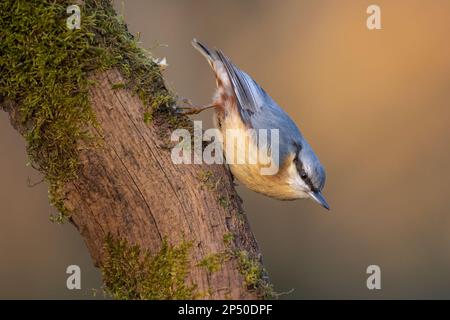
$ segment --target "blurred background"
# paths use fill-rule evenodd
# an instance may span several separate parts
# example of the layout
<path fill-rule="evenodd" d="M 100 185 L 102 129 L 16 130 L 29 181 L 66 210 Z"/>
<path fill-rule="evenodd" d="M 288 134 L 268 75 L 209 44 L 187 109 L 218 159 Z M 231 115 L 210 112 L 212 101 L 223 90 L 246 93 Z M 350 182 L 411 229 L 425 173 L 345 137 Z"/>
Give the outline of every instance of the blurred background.
<path fill-rule="evenodd" d="M 382 30 L 367 30 L 367 7 L 374 2 L 365 0 L 343 1 L 237 1 L 130 0 L 115 2 L 117 10 L 123 14 L 132 33 L 140 32 L 141 45 L 160 57 L 166 57 L 169 64 L 164 76 L 170 89 L 197 104 L 209 103 L 215 84 L 213 74 L 206 62 L 189 44 L 193 37 L 221 49 L 241 68 L 250 74 L 295 120 L 327 169 L 327 181 L 324 193 L 332 209 L 329 213 L 311 201 L 279 202 L 238 187 L 254 232 L 263 252 L 265 264 L 277 292 L 294 290 L 284 299 L 385 298 L 450 298 L 450 40 L 450 1 L 376 1 L 381 8 Z M 6 113 L 0 111 L 0 298 L 86 298 L 103 297 L 92 290 L 101 288 L 100 271 L 93 267 L 82 239 L 70 224 L 59 225 L 49 222 L 49 215 L 55 211 L 48 205 L 47 186 L 43 183 L 33 186 L 42 178 L 27 165 L 24 140 L 11 128 Z M 66 290 L 66 266 L 78 264 L 82 271 L 82 291 Z M 366 268 L 373 263 L 381 268 L 381 290 L 368 290 Z M 204 128 L 212 125 L 209 111 L 196 117 L 205 120 Z"/>

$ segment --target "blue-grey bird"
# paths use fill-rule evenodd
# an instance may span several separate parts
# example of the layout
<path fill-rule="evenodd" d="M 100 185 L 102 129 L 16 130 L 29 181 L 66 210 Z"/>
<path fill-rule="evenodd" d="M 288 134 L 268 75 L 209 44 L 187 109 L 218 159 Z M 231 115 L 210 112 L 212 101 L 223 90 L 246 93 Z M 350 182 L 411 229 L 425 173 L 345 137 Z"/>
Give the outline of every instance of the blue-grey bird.
<path fill-rule="evenodd" d="M 285 200 L 290 200 L 302 198 L 311 198 L 325 208 L 330 209 L 321 192 L 325 183 L 325 171 L 319 160 L 291 118 L 249 75 L 237 67 L 219 50 L 211 50 L 195 39 L 191 42 L 195 48 L 205 57 L 215 73 L 217 88 L 211 105 L 198 108 L 191 106 L 185 114 L 193 114 L 209 108 L 215 108 L 215 123 L 225 137 L 228 129 L 240 130 L 243 134 L 250 129 L 278 129 L 278 146 L 279 152 L 277 173 L 272 175 L 261 174 L 261 167 L 258 163 L 230 164 L 230 168 L 234 176 L 250 189 L 276 199 Z M 249 153 L 258 153 L 258 142 L 252 140 Z M 225 157 L 229 156 L 225 152 Z"/>

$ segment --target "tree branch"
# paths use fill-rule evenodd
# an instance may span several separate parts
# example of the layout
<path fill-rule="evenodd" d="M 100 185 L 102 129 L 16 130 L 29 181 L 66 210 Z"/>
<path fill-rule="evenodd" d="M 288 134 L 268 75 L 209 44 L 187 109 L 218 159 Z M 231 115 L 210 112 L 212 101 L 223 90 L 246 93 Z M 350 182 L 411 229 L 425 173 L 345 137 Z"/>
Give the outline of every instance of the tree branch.
<path fill-rule="evenodd" d="M 174 126 L 167 124 L 172 121 L 184 123 L 186 119 L 175 117 L 167 105 L 155 109 L 152 115 L 153 121 L 148 125 L 144 120 L 148 106 L 131 86 L 117 87 L 118 83 L 133 83 L 133 73 L 128 77 L 119 65 L 112 64 L 107 70 L 94 70 L 88 73 L 89 87 L 87 93 L 90 107 L 95 115 L 97 125 L 87 125 L 88 134 L 99 142 L 93 147 L 80 138 L 76 143 L 78 152 L 77 178 L 64 181 L 61 185 L 61 199 L 65 208 L 70 212 L 70 220 L 80 232 L 96 265 L 103 268 L 104 278 L 107 289 L 115 298 L 171 298 L 252 299 L 266 297 L 271 291 L 261 261 L 261 255 L 242 208 L 241 201 L 234 188 L 231 174 L 225 165 L 176 165 L 172 163 L 167 141 Z M 30 132 L 34 119 L 24 120 L 21 112 L 26 91 L 11 97 L 3 82 L 0 91 L 0 105 L 10 116 L 12 125 L 25 136 Z M 101 1 L 88 5 L 86 9 L 102 6 L 110 6 L 109 2 Z M 165 280 L 160 273 L 166 267 L 170 269 Z M 179 281 L 180 274 L 185 285 L 193 289 L 187 291 Z M 184 252 L 185 256 L 170 264 L 173 257 L 179 257 Z M 122 281 L 126 285 L 114 286 L 113 281 Z M 155 291 L 171 293 L 166 295 L 155 295 Z M 182 288 L 189 296 L 177 294 Z M 120 274 L 119 279 L 112 279 L 111 274 Z M 152 81 L 161 82 L 160 74 Z M 149 100 L 150 104 L 156 99 L 154 94 Z M 138 252 L 139 259 L 135 260 L 133 253 Z M 129 266 L 135 261 L 135 269 Z M 180 246 L 187 250 L 177 251 Z M 11 22 L 3 20 L 2 25 Z"/>

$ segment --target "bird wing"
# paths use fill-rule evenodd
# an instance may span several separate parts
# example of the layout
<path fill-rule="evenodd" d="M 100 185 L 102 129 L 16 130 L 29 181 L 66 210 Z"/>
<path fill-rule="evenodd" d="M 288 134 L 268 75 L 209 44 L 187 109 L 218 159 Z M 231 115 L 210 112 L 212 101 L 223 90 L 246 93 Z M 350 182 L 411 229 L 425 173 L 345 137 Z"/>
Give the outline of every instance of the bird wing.
<path fill-rule="evenodd" d="M 211 50 L 205 45 L 193 38 L 192 44 L 207 60 L 214 70 L 214 61 L 218 60 L 222 63 L 230 81 L 237 100 L 238 109 L 242 118 L 248 125 L 252 125 L 251 120 L 253 115 L 254 115 L 261 111 L 263 105 L 267 103 L 267 95 L 263 89 L 247 74 L 235 66 L 228 57 L 225 56 L 221 50 Z"/>
<path fill-rule="evenodd" d="M 275 141 L 278 145 L 279 159 L 285 159 L 288 155 L 296 153 L 296 145 L 301 144 L 302 136 L 298 128 L 291 118 L 277 104 L 248 74 L 238 68 L 220 51 L 216 51 L 217 56 L 224 65 L 233 87 L 238 103 L 238 108 L 241 116 L 244 122 L 254 129 L 265 129 L 263 130 L 277 129 L 279 134 L 279 141 Z M 271 132 L 267 132 L 268 136 L 267 145 L 272 149 L 272 145 Z"/>
<path fill-rule="evenodd" d="M 214 61 L 220 61 L 223 65 L 229 78 L 237 100 L 238 109 L 242 119 L 248 126 L 254 129 L 278 129 L 281 142 L 279 146 L 280 159 L 285 159 L 286 156 L 292 153 L 297 153 L 295 145 L 300 145 L 302 141 L 302 136 L 296 125 L 292 120 L 260 86 L 246 73 L 237 67 L 219 50 L 212 50 L 195 39 L 193 39 L 192 44 L 208 61 L 214 70 Z M 268 140 L 269 144 L 272 139 L 268 136 Z M 269 131 L 268 135 L 272 135 Z"/>
<path fill-rule="evenodd" d="M 240 113 L 243 120 L 250 124 L 252 116 L 260 111 L 267 95 L 263 89 L 247 74 L 235 66 L 221 51 L 217 50 L 216 52 L 219 59 L 223 64 L 232 84 L 236 96 Z"/>

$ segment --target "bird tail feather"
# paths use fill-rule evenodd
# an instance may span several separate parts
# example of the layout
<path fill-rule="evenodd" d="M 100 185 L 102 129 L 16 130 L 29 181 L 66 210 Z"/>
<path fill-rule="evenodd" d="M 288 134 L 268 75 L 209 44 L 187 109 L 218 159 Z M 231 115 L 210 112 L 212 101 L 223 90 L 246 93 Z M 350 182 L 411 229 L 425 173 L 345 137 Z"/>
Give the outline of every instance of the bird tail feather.
<path fill-rule="evenodd" d="M 191 43 L 192 43 L 193 47 L 197 50 L 205 57 L 213 69 L 214 67 L 214 61 L 218 60 L 217 54 L 206 46 L 194 38 Z"/>

